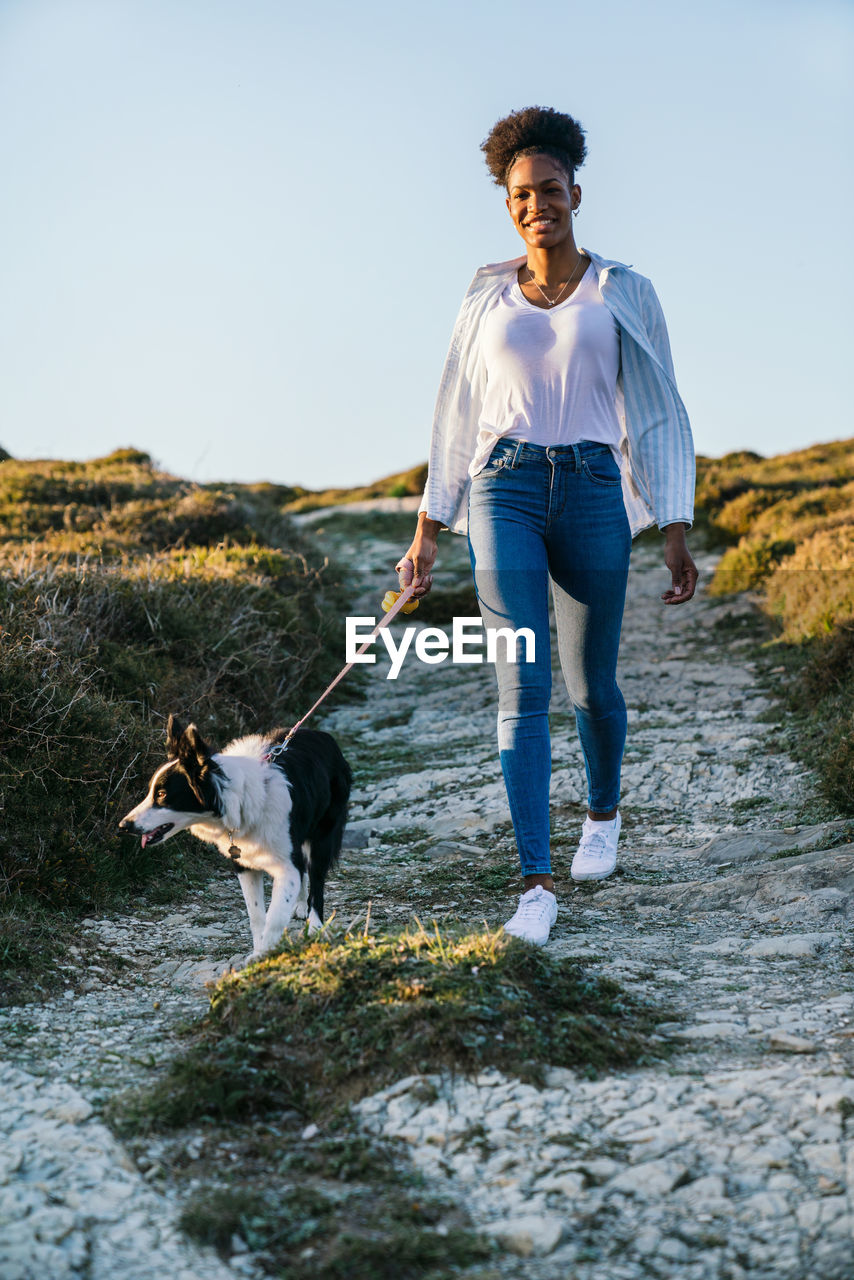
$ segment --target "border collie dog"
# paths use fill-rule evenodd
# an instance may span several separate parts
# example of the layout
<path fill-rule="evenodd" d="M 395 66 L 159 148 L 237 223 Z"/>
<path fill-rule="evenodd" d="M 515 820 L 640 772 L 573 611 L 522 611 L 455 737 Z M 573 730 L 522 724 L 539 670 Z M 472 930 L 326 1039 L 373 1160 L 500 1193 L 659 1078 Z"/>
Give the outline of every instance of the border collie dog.
<path fill-rule="evenodd" d="M 186 827 L 199 839 L 214 845 L 234 863 L 247 907 L 253 943 L 252 961 L 278 944 L 293 915 L 308 915 L 309 933 L 320 928 L 323 918 L 325 877 L 340 853 L 351 783 L 351 771 L 334 739 L 327 732 L 299 729 L 272 763 L 266 758 L 272 746 L 285 741 L 287 731 L 279 730 L 268 736 L 252 735 L 235 740 L 214 754 L 194 724 L 183 726 L 170 714 L 167 727 L 167 762 L 153 774 L 146 798 L 119 823 L 120 830 L 141 835 L 143 848 L 162 842 Z M 270 905 L 265 911 L 264 872 L 272 878 Z"/>

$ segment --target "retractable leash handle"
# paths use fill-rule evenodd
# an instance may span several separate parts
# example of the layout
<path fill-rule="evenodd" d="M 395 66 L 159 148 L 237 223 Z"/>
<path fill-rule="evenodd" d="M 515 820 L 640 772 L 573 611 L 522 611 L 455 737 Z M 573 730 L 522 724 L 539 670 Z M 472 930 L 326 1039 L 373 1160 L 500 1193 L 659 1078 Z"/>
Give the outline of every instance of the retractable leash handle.
<path fill-rule="evenodd" d="M 373 642 L 381 630 L 389 624 L 400 611 L 410 612 L 413 608 L 405 609 L 416 589 L 413 582 L 395 597 L 384 616 L 356 652 L 355 657 L 345 665 L 309 710 L 288 732 L 284 741 L 272 747 L 262 759 L 266 762 L 271 762 L 286 749 L 288 741 L 314 712 L 333 689 L 354 665 L 356 660 Z M 386 593 L 382 605 L 385 609 L 388 598 L 397 594 L 391 591 Z M 417 608 L 417 599 L 413 604 Z"/>

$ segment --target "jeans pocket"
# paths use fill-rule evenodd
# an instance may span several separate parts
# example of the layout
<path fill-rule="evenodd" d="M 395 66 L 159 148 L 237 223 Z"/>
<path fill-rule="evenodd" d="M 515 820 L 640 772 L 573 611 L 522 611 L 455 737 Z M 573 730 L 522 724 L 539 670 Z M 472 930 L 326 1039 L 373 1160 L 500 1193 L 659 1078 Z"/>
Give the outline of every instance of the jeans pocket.
<path fill-rule="evenodd" d="M 509 455 L 505 454 L 496 454 L 494 451 L 489 457 L 481 470 L 476 473 L 474 479 L 484 478 L 497 473 L 504 469 L 509 460 Z"/>
<path fill-rule="evenodd" d="M 604 451 L 582 458 L 582 469 L 584 473 L 593 483 L 607 487 L 617 486 L 621 485 L 621 475 L 619 466 L 610 450 Z"/>

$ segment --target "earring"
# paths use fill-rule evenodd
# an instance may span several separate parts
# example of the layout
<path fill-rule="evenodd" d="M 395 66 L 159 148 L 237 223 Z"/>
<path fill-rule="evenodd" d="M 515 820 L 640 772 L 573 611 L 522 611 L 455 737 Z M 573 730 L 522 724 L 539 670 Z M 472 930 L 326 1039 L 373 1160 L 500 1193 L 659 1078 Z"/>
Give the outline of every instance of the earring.
<path fill-rule="evenodd" d="M 577 217 L 579 213 L 579 208 L 578 206 L 573 210 L 573 214 L 576 218 Z"/>

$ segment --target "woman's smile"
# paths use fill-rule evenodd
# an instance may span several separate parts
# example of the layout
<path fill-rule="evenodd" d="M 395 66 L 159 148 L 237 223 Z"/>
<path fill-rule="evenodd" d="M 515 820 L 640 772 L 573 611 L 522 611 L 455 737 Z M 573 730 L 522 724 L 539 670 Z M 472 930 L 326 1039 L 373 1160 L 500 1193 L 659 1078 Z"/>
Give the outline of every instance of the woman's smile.
<path fill-rule="evenodd" d="M 571 214 L 574 199 L 580 199 L 580 189 L 570 185 L 567 175 L 558 163 L 547 155 L 522 156 L 515 164 L 509 176 L 507 207 L 519 233 L 533 245 L 541 245 L 543 236 L 548 235 L 551 248 L 570 234 Z"/>

